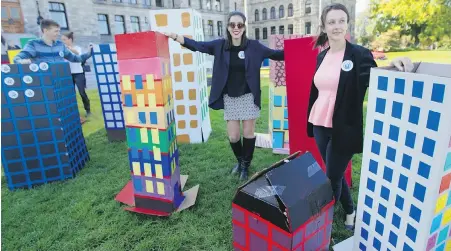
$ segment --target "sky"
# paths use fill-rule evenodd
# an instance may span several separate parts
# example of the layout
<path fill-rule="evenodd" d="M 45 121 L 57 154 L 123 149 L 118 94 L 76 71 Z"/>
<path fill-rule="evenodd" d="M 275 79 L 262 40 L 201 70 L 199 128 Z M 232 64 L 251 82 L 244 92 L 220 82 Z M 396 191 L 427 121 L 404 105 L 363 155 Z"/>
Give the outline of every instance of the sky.
<path fill-rule="evenodd" d="M 370 0 L 357 0 L 356 3 L 356 14 L 357 14 L 363 11 L 369 6 Z"/>

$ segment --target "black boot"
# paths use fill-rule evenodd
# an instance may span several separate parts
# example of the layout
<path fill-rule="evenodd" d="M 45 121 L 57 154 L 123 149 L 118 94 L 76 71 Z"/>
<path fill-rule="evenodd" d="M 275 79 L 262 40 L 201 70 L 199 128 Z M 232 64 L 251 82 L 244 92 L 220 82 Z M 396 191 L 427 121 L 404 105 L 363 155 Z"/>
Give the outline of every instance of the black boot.
<path fill-rule="evenodd" d="M 243 161 L 242 168 L 240 176 L 240 180 L 247 180 L 248 178 L 249 167 L 250 167 L 253 157 L 253 155 L 255 147 L 256 137 L 252 138 L 247 138 L 243 137 Z"/>
<path fill-rule="evenodd" d="M 233 168 L 231 172 L 231 174 L 236 174 L 241 172 L 242 161 L 243 157 L 242 145 L 241 138 L 240 140 L 234 143 L 230 142 L 231 147 L 238 162 L 237 163 Z"/>

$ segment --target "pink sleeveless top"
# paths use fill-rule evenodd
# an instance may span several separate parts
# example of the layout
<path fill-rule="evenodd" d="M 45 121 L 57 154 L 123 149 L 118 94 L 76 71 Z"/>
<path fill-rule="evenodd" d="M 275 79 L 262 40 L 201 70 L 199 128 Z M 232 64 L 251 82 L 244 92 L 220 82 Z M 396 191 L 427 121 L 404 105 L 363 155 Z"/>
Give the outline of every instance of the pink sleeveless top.
<path fill-rule="evenodd" d="M 345 51 L 344 50 L 332 53 L 328 51 L 314 77 L 314 83 L 318 90 L 318 97 L 311 110 L 309 118 L 309 122 L 317 126 L 322 126 L 332 128 L 332 120 L 339 81 L 341 71 L 341 67 Z"/>

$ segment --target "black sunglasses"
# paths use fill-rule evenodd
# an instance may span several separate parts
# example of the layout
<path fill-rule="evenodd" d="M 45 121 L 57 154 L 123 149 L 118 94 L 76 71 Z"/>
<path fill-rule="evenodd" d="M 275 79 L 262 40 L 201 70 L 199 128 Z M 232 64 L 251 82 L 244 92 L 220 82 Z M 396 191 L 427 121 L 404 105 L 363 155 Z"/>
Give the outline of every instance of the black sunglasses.
<path fill-rule="evenodd" d="M 227 25 L 232 28 L 239 27 L 237 28 L 241 29 L 246 25 L 242 23 L 234 23 L 232 22 Z"/>

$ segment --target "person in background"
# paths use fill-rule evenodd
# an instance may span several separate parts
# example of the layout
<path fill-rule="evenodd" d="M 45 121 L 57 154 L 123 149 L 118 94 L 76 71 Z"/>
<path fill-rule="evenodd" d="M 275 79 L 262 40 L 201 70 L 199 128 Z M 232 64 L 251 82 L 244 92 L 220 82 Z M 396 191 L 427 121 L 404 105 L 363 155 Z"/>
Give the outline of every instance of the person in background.
<path fill-rule="evenodd" d="M 82 64 L 79 62 L 70 62 L 70 66 L 74 84 L 78 87 L 79 94 L 82 100 L 86 113 L 86 117 L 89 117 L 91 115 L 90 106 L 90 101 L 88 96 L 86 92 L 86 79 Z M 73 43 L 74 39 L 74 35 L 73 32 L 67 32 L 62 35 L 61 38 L 62 41 L 66 46 L 69 51 L 76 55 L 81 55 L 82 49 Z"/>
<path fill-rule="evenodd" d="M 209 100 L 209 107 L 216 110 L 224 109 L 224 118 L 227 122 L 227 129 L 229 138 L 229 142 L 238 162 L 232 169 L 231 174 L 239 174 L 241 180 L 248 180 L 248 170 L 252 160 L 255 147 L 255 125 L 256 119 L 260 116 L 261 102 L 260 75 L 260 68 L 264 59 L 268 58 L 279 61 L 284 60 L 284 51 L 273 50 L 263 45 L 258 40 L 251 40 L 247 38 L 245 25 L 246 17 L 240 12 L 235 11 L 228 14 L 227 37 L 206 42 L 197 41 L 175 34 L 165 34 L 182 45 L 189 50 L 207 53 L 214 56 L 214 63 L 211 90 Z M 241 121 L 243 125 L 243 143 L 241 143 L 241 135 L 240 131 Z"/>
<path fill-rule="evenodd" d="M 349 13 L 344 5 L 335 3 L 325 7 L 322 12 L 321 19 L 321 31 L 314 46 L 323 48 L 327 43 L 329 47 L 318 54 L 316 71 L 312 81 L 308 111 L 307 133 L 309 137 L 314 137 L 319 150 L 326 165 L 326 173 L 331 182 L 333 192 L 336 202 L 340 201 L 346 214 L 345 228 L 354 229 L 355 213 L 354 205 L 349 187 L 344 178 L 344 173 L 354 154 L 363 152 L 363 104 L 369 83 L 370 71 L 372 67 L 378 67 L 370 50 L 358 45 L 349 42 L 344 38 L 348 30 Z M 409 71 L 413 70 L 413 65 L 409 58 L 397 58 L 391 62 L 398 70 Z"/>
<path fill-rule="evenodd" d="M 78 62 L 83 63 L 91 57 L 92 44 L 88 47 L 90 48 L 89 52 L 80 55 L 76 55 L 69 50 L 58 38 L 60 34 L 60 27 L 58 23 L 52 20 L 43 19 L 40 25 L 42 33 L 43 33 L 42 38 L 28 41 L 24 47 L 13 59 L 14 63 L 19 64 L 25 64 L 46 62 L 49 63 L 70 61 L 71 62 Z"/>

